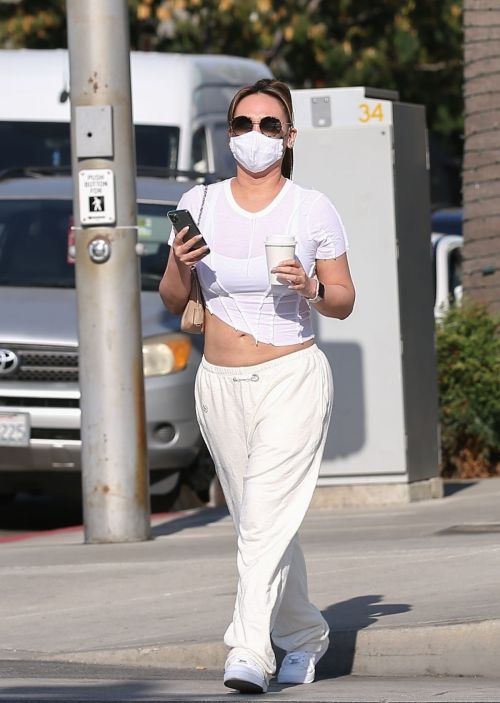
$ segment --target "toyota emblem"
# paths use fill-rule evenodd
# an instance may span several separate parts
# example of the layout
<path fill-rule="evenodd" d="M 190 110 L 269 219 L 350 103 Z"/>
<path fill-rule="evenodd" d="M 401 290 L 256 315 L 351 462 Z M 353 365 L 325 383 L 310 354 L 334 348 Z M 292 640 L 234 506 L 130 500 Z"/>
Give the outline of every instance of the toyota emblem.
<path fill-rule="evenodd" d="M 19 364 L 19 359 L 17 355 L 13 351 L 5 349 L 0 349 L 0 376 L 4 376 L 9 374 L 15 371 Z"/>

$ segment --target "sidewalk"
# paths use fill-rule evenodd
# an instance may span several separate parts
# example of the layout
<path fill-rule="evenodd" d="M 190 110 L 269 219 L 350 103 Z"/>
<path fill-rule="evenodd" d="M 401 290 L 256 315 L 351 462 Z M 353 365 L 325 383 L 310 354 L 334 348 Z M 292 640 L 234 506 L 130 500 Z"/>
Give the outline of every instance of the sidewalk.
<path fill-rule="evenodd" d="M 445 675 L 498 677 L 500 642 L 500 478 L 448 487 L 447 498 L 393 507 L 310 511 L 300 532 L 308 566 L 311 598 L 323 611 L 333 630 L 331 647 L 318 668 L 319 673 L 382 676 Z M 0 544 L 0 659 L 74 662 L 158 668 L 162 667 L 223 668 L 226 651 L 221 641 L 232 612 L 236 585 L 235 538 L 228 514 L 218 509 L 202 509 L 175 515 L 155 516 L 153 542 L 113 545 L 83 545 L 81 529 L 57 531 Z"/>

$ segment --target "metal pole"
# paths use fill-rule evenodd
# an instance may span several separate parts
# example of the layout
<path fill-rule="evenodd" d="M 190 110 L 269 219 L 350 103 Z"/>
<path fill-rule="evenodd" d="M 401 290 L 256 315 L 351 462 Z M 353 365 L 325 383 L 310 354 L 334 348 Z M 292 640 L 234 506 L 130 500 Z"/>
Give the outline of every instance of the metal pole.
<path fill-rule="evenodd" d="M 137 232 L 136 225 L 135 157 L 131 102 L 128 7 L 126 0 L 67 0 L 68 41 L 70 61 L 71 128 L 76 250 L 76 273 L 80 362 L 83 507 L 86 543 L 139 541 L 150 538 L 150 519 L 141 335 L 139 270 L 136 253 Z"/>

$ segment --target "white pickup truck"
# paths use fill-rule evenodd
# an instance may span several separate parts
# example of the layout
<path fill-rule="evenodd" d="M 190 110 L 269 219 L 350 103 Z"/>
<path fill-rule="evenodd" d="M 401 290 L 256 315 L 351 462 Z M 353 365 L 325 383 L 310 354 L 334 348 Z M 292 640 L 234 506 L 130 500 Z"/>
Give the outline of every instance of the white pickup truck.
<path fill-rule="evenodd" d="M 462 210 L 458 208 L 436 210 L 432 216 L 432 232 L 431 239 L 433 255 L 433 263 L 435 290 L 435 299 L 434 314 L 436 320 L 440 319 L 445 313 L 451 304 L 459 304 L 462 298 L 462 257 L 463 247 L 462 224 Z"/>

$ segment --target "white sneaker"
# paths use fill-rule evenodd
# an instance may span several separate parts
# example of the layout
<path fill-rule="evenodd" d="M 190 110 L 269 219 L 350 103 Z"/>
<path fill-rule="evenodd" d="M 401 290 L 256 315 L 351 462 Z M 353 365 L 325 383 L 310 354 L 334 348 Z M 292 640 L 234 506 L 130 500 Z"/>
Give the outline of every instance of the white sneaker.
<path fill-rule="evenodd" d="M 284 658 L 279 671 L 277 679 L 278 683 L 304 684 L 313 682 L 315 677 L 315 665 L 323 653 L 317 653 L 306 651 L 295 651 L 287 654 Z"/>
<path fill-rule="evenodd" d="M 258 662 L 248 656 L 237 656 L 239 657 L 230 658 L 226 664 L 224 676 L 224 686 L 237 690 L 242 693 L 257 694 L 266 692 L 268 688 L 268 676 Z"/>

